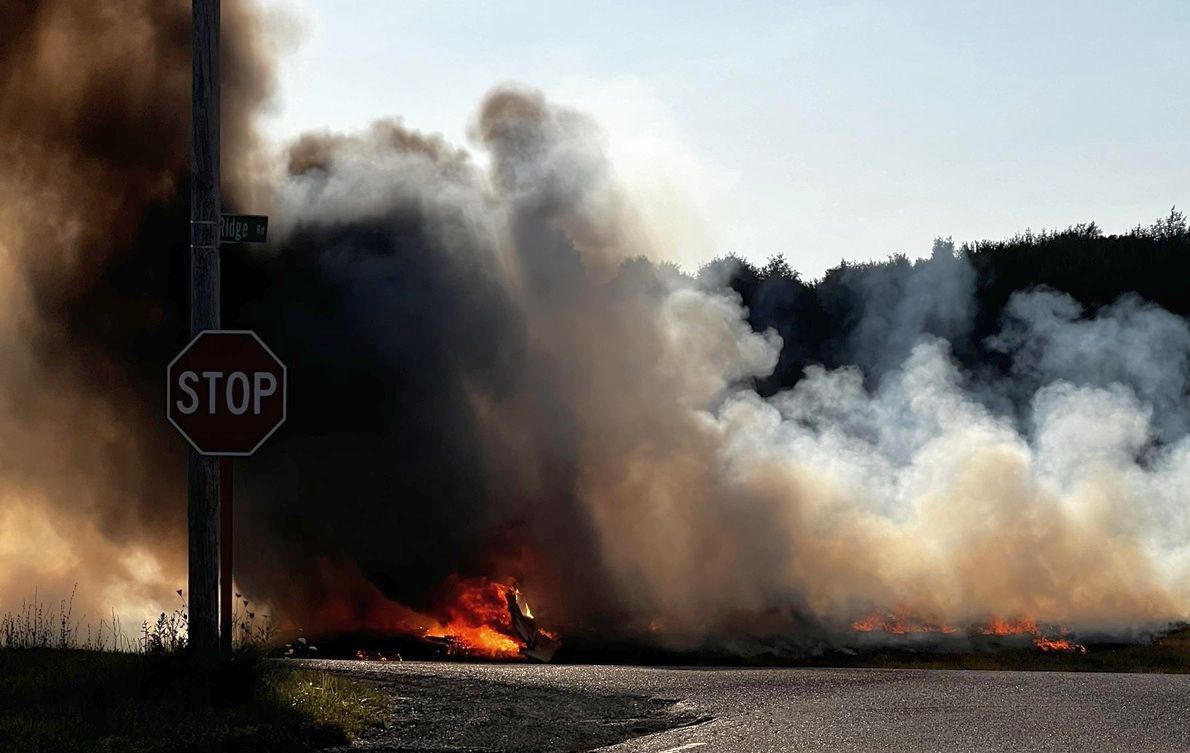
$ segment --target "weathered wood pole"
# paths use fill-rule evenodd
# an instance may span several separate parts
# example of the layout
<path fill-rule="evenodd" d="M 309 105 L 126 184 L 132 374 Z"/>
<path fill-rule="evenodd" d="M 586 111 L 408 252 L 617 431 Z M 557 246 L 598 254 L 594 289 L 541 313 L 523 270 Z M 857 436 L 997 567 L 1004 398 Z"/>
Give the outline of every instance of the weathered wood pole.
<path fill-rule="evenodd" d="M 190 228 L 191 254 L 190 328 L 192 337 L 206 329 L 218 329 L 220 325 L 220 272 L 219 249 L 220 189 L 219 54 L 220 0 L 192 0 L 191 220 Z M 191 447 L 188 451 L 189 637 L 191 649 L 200 657 L 212 658 L 218 651 L 219 526 L 220 473 L 219 458 L 201 455 Z"/>

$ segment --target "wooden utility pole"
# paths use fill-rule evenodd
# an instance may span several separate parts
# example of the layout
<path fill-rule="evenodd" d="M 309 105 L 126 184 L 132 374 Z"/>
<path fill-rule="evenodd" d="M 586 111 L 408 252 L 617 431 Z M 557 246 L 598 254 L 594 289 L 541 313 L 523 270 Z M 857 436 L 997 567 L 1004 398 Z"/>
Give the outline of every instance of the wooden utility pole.
<path fill-rule="evenodd" d="M 192 0 L 191 230 L 191 252 L 190 329 L 192 337 L 204 330 L 220 328 L 220 262 L 219 258 L 220 214 L 219 46 L 220 0 Z M 199 657 L 212 658 L 218 650 L 219 531 L 220 469 L 219 457 L 203 456 L 192 447 L 188 449 L 189 637 L 191 648 Z"/>

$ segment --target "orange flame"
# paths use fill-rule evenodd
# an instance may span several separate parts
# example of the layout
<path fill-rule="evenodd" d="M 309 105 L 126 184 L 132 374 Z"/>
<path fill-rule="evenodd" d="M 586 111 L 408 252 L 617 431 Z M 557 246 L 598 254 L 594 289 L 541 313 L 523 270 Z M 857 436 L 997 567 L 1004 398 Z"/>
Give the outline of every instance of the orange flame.
<path fill-rule="evenodd" d="M 1083 645 L 1064 638 L 1051 639 L 1044 636 L 1039 636 L 1034 638 L 1034 643 L 1041 651 L 1063 651 L 1072 652 L 1077 651 L 1083 654 L 1087 654 L 1087 648 Z"/>
<path fill-rule="evenodd" d="M 449 642 L 449 651 L 496 659 L 518 659 L 525 644 L 516 634 L 511 619 L 508 600 L 514 589 L 511 585 L 484 578 L 463 578 L 452 576 L 444 585 L 437 619 L 424 632 L 425 637 L 443 639 Z"/>
<path fill-rule="evenodd" d="M 1009 621 L 993 615 L 989 617 L 986 623 L 980 628 L 980 632 L 985 635 L 1004 636 L 1026 634 L 1040 634 L 1036 621 L 1028 618 Z"/>
<path fill-rule="evenodd" d="M 1057 637 L 1048 636 L 1032 618 L 1019 618 L 1010 620 L 991 614 L 985 623 L 975 629 L 980 634 L 992 636 L 1032 635 L 1034 646 L 1043 651 L 1076 651 L 1086 654 L 1086 646 L 1069 639 L 1067 628 L 1059 628 Z M 883 632 L 893 635 L 902 635 L 924 633 L 935 633 L 950 634 L 959 631 L 955 627 L 918 618 L 894 610 L 894 612 L 874 612 L 853 622 L 851 628 L 858 632 Z"/>
<path fill-rule="evenodd" d="M 1086 646 L 1068 639 L 1068 631 L 1064 626 L 1058 629 L 1058 637 L 1048 637 L 1033 618 L 1022 618 L 1014 620 L 1006 620 L 994 615 L 989 617 L 980 632 L 986 635 L 1004 636 L 1011 635 L 1032 635 L 1034 646 L 1043 651 L 1062 651 L 1087 653 Z"/>
<path fill-rule="evenodd" d="M 349 565 L 322 561 L 320 569 L 325 590 L 337 596 L 319 606 L 310 629 L 322 633 L 361 630 L 397 633 L 431 640 L 444 646 L 449 654 L 496 659 L 522 659 L 521 650 L 525 645 L 513 627 L 508 598 L 515 588 L 510 584 L 486 578 L 449 577 L 439 588 L 432 607 L 424 612 L 415 610 L 390 599 Z"/>
<path fill-rule="evenodd" d="M 859 632 L 869 632 L 880 631 L 895 635 L 904 635 L 912 633 L 936 633 L 949 634 L 957 632 L 957 628 L 949 625 L 922 620 L 895 612 L 882 613 L 874 612 L 869 615 L 852 623 L 852 629 Z"/>

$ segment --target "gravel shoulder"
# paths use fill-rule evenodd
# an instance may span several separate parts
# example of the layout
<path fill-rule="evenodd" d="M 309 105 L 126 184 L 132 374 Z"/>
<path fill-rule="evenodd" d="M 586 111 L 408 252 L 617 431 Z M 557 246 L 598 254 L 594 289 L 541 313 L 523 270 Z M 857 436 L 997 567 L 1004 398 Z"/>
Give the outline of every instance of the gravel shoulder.
<path fill-rule="evenodd" d="M 587 751 L 671 729 L 699 724 L 707 720 L 682 700 L 641 695 L 508 682 L 455 673 L 426 673 L 409 666 L 349 661 L 309 661 L 302 664 L 370 683 L 391 699 L 391 713 L 383 725 L 364 735 L 350 750 L 386 751 L 396 753 L 547 753 L 553 751 Z"/>

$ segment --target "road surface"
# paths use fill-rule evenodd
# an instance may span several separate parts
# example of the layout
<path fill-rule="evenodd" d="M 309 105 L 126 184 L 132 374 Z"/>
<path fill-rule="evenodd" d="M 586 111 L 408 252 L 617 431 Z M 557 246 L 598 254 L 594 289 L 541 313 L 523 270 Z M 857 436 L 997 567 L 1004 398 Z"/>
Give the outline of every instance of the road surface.
<path fill-rule="evenodd" d="M 382 682 L 394 696 L 395 722 L 386 735 L 364 744 L 374 750 L 494 752 L 595 749 L 608 753 L 764 753 L 779 751 L 934 751 L 956 753 L 971 751 L 1094 751 L 1190 751 L 1190 675 L 832 669 L 676 669 L 593 666 L 490 665 L 437 663 L 315 662 L 320 666 Z M 675 724 L 686 725 L 658 732 L 654 730 Z"/>

